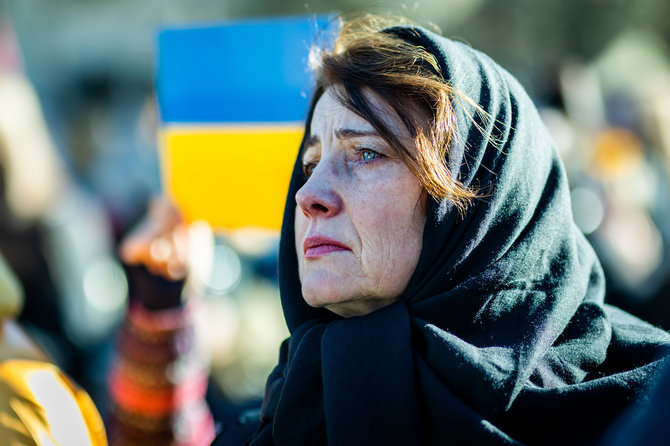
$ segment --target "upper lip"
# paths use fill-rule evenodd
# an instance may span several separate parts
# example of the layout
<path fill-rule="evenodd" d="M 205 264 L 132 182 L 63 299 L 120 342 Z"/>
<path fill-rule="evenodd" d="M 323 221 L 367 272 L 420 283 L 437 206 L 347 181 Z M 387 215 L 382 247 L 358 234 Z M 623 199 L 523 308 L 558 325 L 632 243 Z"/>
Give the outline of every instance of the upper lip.
<path fill-rule="evenodd" d="M 306 238 L 303 244 L 303 251 L 305 252 L 309 249 L 319 246 L 324 245 L 331 245 L 339 247 L 343 249 L 351 250 L 348 246 L 338 241 L 322 235 L 314 235 Z"/>

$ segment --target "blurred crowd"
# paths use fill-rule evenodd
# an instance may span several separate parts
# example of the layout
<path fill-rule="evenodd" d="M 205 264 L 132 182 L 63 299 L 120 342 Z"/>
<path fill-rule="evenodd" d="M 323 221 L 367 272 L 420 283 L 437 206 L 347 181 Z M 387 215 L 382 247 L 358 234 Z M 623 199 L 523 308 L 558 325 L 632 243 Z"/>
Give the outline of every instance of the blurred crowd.
<path fill-rule="evenodd" d="M 648 33 L 624 32 L 590 63 L 564 62 L 556 74 L 555 93 L 541 99 L 543 117 L 554 137 L 566 164 L 572 189 L 571 197 L 575 220 L 594 246 L 604 267 L 607 279 L 607 300 L 666 329 L 670 328 L 670 142 L 668 130 L 670 98 L 670 68 L 667 57 L 667 48 Z"/>
<path fill-rule="evenodd" d="M 193 393 L 205 399 L 215 422 L 235 408 L 261 396 L 264 380 L 276 360 L 278 344 L 287 333 L 281 314 L 276 281 L 277 239 L 250 235 L 219 235 L 201 227 L 192 231 L 197 253 L 189 280 L 174 291 L 164 291 L 159 283 L 136 286 L 144 280 L 118 258 L 119 243 L 140 220 L 152 196 L 161 194 L 155 133 L 159 124 L 149 84 L 124 85 L 123 80 L 100 73 L 86 73 L 76 78 L 57 125 L 45 120 L 41 102 L 28 75 L 12 25 L 4 20 L 0 24 L 0 252 L 23 290 L 24 304 L 17 321 L 50 358 L 88 391 L 104 419 L 123 424 L 117 404 L 126 404 L 122 392 L 128 370 L 145 367 L 131 362 L 145 342 L 163 342 L 170 353 L 194 352 L 193 373 L 183 372 L 184 382 L 208 381 L 207 391 Z M 541 88 L 533 88 L 534 97 L 565 161 L 572 189 L 572 204 L 576 222 L 597 250 L 607 277 L 607 300 L 665 329 L 670 329 L 670 54 L 667 42 L 652 33 L 627 32 L 618 35 L 590 60 L 561 58 L 546 75 Z M 173 303 L 155 311 L 179 310 L 180 315 L 155 321 L 132 305 L 138 298 L 150 308 L 154 292 L 161 296 L 178 293 Z M 167 355 L 162 364 L 165 369 L 179 369 L 176 356 Z M 162 408 L 154 408 L 160 419 Z"/>

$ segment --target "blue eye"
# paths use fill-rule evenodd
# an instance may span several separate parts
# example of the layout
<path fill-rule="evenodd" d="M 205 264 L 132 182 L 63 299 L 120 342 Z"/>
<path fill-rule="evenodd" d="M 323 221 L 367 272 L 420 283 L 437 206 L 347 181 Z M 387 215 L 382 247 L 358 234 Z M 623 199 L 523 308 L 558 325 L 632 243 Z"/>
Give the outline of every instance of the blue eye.
<path fill-rule="evenodd" d="M 362 161 L 370 161 L 380 156 L 380 154 L 372 150 L 368 149 L 360 149 L 358 152 L 360 157 Z"/>

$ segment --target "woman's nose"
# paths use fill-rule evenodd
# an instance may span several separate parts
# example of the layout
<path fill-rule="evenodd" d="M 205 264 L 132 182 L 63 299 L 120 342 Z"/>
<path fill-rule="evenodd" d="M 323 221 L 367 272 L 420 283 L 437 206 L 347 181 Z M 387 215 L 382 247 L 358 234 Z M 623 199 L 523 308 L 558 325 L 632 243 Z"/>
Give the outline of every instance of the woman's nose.
<path fill-rule="evenodd" d="M 325 217 L 331 217 L 338 214 L 341 211 L 343 202 L 341 196 L 337 192 L 333 184 L 332 174 L 329 174 L 325 165 L 320 165 L 315 168 L 312 174 L 305 184 L 300 188 L 296 194 L 296 202 L 305 216 L 309 218 L 313 218 L 318 216 Z"/>

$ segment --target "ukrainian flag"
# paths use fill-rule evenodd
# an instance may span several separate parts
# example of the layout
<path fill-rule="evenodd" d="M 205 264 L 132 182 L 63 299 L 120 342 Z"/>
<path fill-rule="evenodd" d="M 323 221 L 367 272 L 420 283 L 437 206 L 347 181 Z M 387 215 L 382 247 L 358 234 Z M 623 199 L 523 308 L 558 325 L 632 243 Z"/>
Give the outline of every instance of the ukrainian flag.
<path fill-rule="evenodd" d="M 327 31 L 328 18 L 293 17 L 238 21 L 212 26 L 162 29 L 158 35 L 157 92 L 161 121 L 159 136 L 164 187 L 169 197 L 180 207 L 187 221 L 204 220 L 219 229 L 235 229 L 245 227 L 276 229 L 280 228 L 289 178 L 302 135 L 312 82 L 308 66 L 308 55 L 311 47 L 330 37 Z"/>

